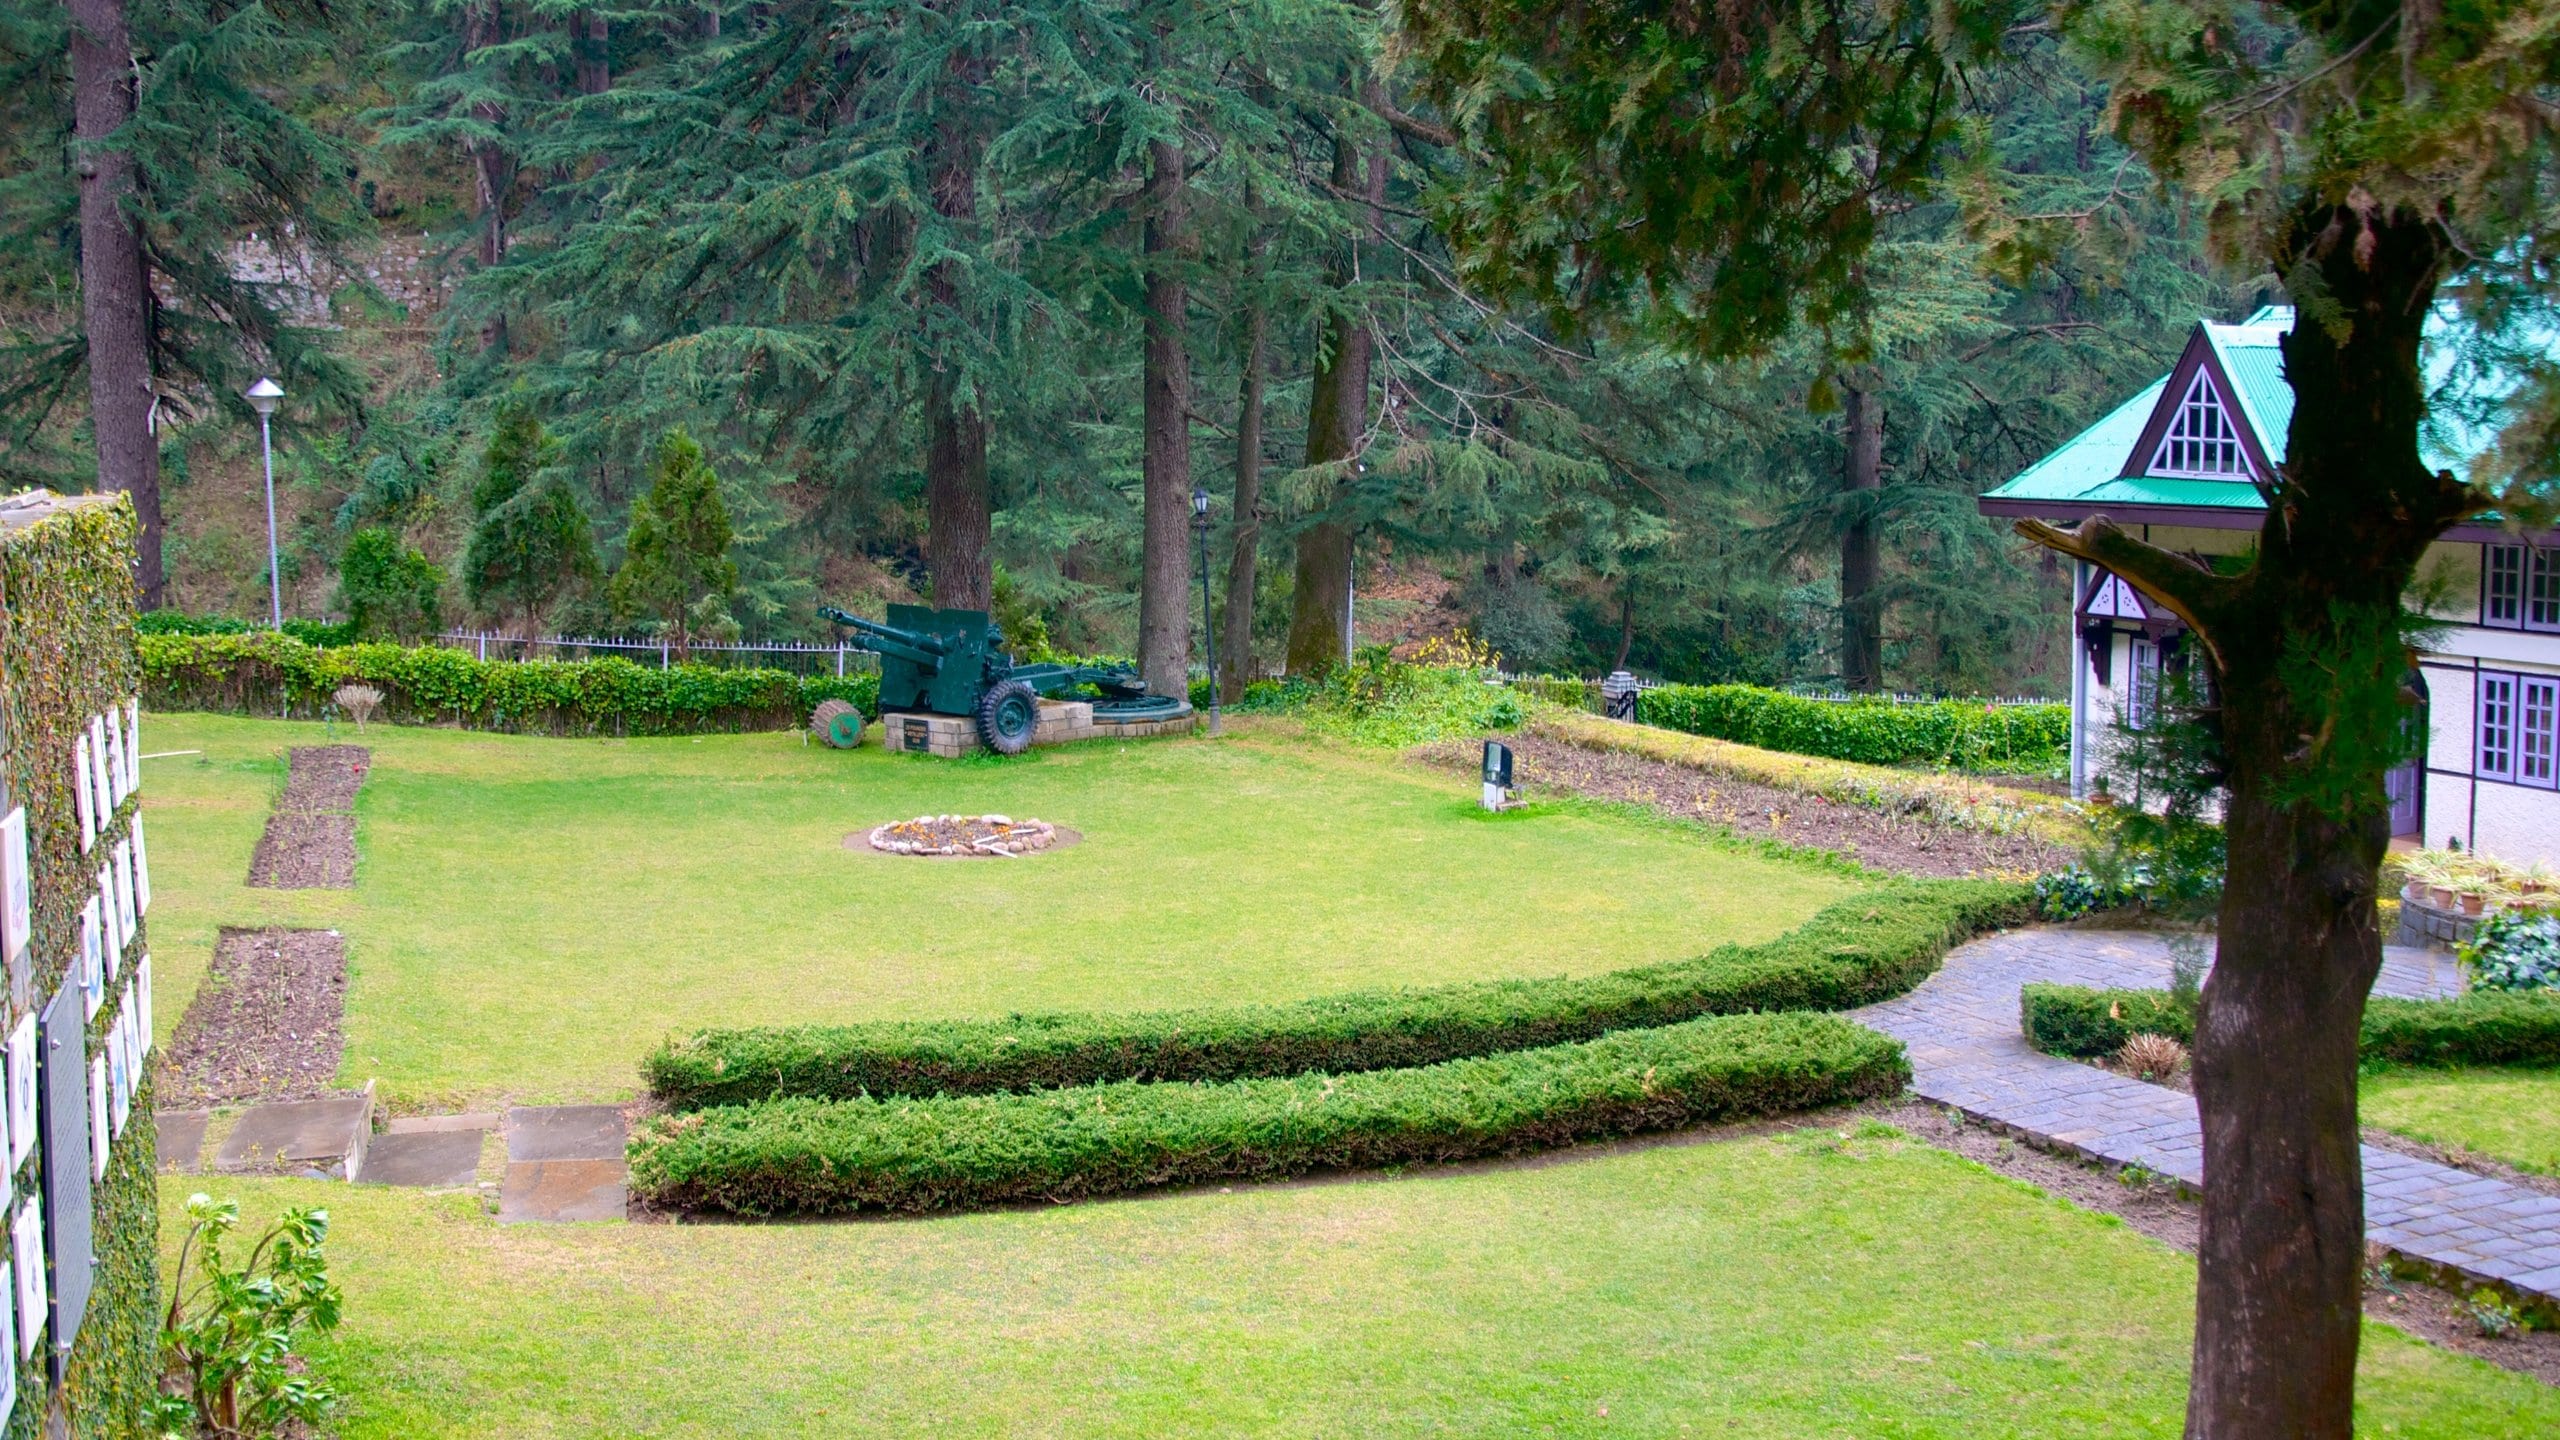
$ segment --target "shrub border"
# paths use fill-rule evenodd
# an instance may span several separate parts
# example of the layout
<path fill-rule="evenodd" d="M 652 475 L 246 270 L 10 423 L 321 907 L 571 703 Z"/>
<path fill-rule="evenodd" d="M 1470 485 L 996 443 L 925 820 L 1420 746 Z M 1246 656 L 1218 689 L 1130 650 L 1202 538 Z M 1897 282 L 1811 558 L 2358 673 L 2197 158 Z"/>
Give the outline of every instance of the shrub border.
<path fill-rule="evenodd" d="M 794 1097 L 834 1098 L 979 1094 L 1086 1086 L 1119 1081 L 1223 1081 L 1314 1072 L 1342 1074 L 1400 1068 L 1588 1040 L 1610 1032 L 1659 1027 L 1714 1014 L 1847 1008 L 1900 994 L 1927 976 L 1954 943 L 2028 918 L 2028 887 L 2006 881 L 1905 879 L 1836 902 L 1791 933 L 1757 945 L 1725 945 L 1700 957 L 1589 976 L 1358 992 L 1286 1004 L 1125 1013 L 1050 1012 L 995 1020 L 708 1029 L 664 1041 L 641 1065 L 648 1088 L 672 1110 L 689 1110 Z"/>
<path fill-rule="evenodd" d="M 2448 999 L 2424 1000 L 2377 996 L 2367 1000 L 2358 1051 L 2364 1061 L 2423 1066 L 2494 1065 L 2560 1068 L 2560 992 L 2473 992 Z M 2162 1034 L 2188 1045 L 2193 1041 L 2194 1017 L 2164 990 L 2091 988 L 2038 982 L 2023 987 L 2020 1000 L 2022 1032 L 2032 1049 L 2068 1058 L 2093 1058 L 2114 1053 L 2135 1033 Z"/>

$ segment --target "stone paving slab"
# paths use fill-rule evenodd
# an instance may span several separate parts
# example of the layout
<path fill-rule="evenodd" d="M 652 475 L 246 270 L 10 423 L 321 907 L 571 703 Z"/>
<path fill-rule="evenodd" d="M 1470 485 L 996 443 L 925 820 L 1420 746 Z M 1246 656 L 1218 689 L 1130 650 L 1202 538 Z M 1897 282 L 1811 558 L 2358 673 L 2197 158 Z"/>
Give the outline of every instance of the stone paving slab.
<path fill-rule="evenodd" d="M 2148 934 L 2037 929 L 1992 936 L 1957 948 L 1933 977 L 1903 996 L 1851 1013 L 1852 1017 L 1906 1042 L 1919 1095 L 2103 1163 L 2137 1164 L 2195 1187 L 2202 1181 L 2201 1135 L 2192 1096 L 2031 1050 L 2020 1033 L 2019 990 L 2028 979 L 2100 987 L 2163 987 L 2171 979 L 2171 949 L 2164 939 Z M 2407 1258 L 2560 1304 L 2560 1197 L 2367 1145 L 2362 1150 L 2369 1238 Z M 2459 992 L 2461 974 L 2450 956 L 2391 946 L 2375 994 L 2429 999 Z"/>
<path fill-rule="evenodd" d="M 472 1112 L 452 1115 L 401 1117 L 387 1120 L 383 1133 L 393 1135 L 434 1133 L 469 1130 L 485 1132 L 499 1129 L 503 1118 L 496 1112 Z"/>
<path fill-rule="evenodd" d="M 155 1112 L 156 1151 L 162 1170 L 183 1172 L 195 1170 L 200 1165 L 202 1144 L 211 1112 L 206 1110 Z"/>
<path fill-rule="evenodd" d="M 213 1167 L 219 1171 L 250 1170 L 281 1162 L 343 1169 L 348 1162 L 360 1162 L 369 1138 L 372 1098 L 369 1093 L 357 1096 L 257 1105 L 244 1112 L 216 1155 Z"/>
<path fill-rule="evenodd" d="M 357 1179 L 362 1183 L 427 1188 L 453 1188 L 470 1185 L 475 1181 L 486 1130 L 477 1129 L 391 1131 L 372 1138 Z"/>
<path fill-rule="evenodd" d="M 561 1160 L 622 1160 L 626 1152 L 626 1126 L 621 1108 L 612 1104 L 541 1107 L 515 1107 L 506 1112 L 503 1123 L 510 1163 Z"/>
<path fill-rule="evenodd" d="M 498 1218 L 502 1223 L 622 1220 L 627 1215 L 626 1165 L 619 1157 L 611 1160 L 540 1160 L 509 1163 L 502 1188 Z"/>

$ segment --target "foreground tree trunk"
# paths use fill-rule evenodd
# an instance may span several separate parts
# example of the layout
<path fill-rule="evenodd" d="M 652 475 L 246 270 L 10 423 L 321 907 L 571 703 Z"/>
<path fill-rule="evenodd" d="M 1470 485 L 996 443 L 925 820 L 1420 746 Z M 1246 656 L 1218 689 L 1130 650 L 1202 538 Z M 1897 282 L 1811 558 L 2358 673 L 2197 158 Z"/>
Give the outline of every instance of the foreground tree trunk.
<path fill-rule="evenodd" d="M 582 95 L 598 95 L 606 92 L 611 84 L 609 20 L 601 10 L 578 11 L 572 18 L 572 51 L 574 58 L 576 88 Z"/>
<path fill-rule="evenodd" d="M 477 258 L 485 270 L 502 263 L 507 245 L 505 197 L 512 184 L 511 163 L 502 145 L 481 141 L 468 147 L 475 180 L 474 198 L 481 223 Z M 465 54 L 498 44 L 501 38 L 497 0 L 473 0 L 463 12 Z M 504 310 L 494 311 L 482 326 L 481 343 L 484 351 L 504 351 L 508 342 Z M 494 129 L 505 124 L 505 109 L 495 101 L 483 101 L 472 106 L 473 118 Z"/>
<path fill-rule="evenodd" d="M 1186 337 L 1187 287 L 1181 267 L 1185 240 L 1184 153 L 1174 144 L 1158 141 L 1151 144 L 1151 176 L 1142 244 L 1147 267 L 1143 390 L 1142 521 L 1139 647 L 1140 672 L 1153 694 L 1186 696 L 1190 653 L 1188 537 L 1191 478 L 1189 423 L 1190 383 Z"/>
<path fill-rule="evenodd" d="M 2430 539 L 2478 507 L 2454 477 L 2425 470 L 2416 439 L 2424 408 L 2417 348 L 2444 257 L 2438 233 L 2417 216 L 2376 211 L 2358 196 L 2352 205 L 2310 207 L 2296 217 L 2285 274 L 2315 271 L 2345 334 L 2305 311 L 2283 349 L 2296 400 L 2285 463 L 2250 571 L 2225 577 L 2093 518 L 2070 533 L 2025 521 L 2029 537 L 2120 574 L 2192 626 L 2213 668 L 2231 793 L 2225 823 L 2229 854 L 2216 964 L 2204 989 L 2195 1045 L 2195 1088 L 2203 1131 L 2203 1209 L 2188 1435 L 2196 1440 L 2345 1440 L 2351 1433 L 2364 1235 L 2355 1087 L 2359 1017 L 2381 961 L 2374 900 L 2388 824 L 2382 776 L 2404 751 L 2402 602 Z"/>
<path fill-rule="evenodd" d="M 1263 441 L 1264 369 L 1268 311 L 1258 299 L 1248 311 L 1242 352 L 1233 512 L 1234 531 L 1226 586 L 1220 680 L 1222 702 L 1239 703 L 1253 675 L 1252 633 L 1261 525 L 1261 449 Z"/>
<path fill-rule="evenodd" d="M 926 476 L 927 533 L 925 547 L 934 604 L 944 608 L 992 610 L 991 491 L 988 467 L 988 428 L 982 396 L 963 386 L 959 372 L 965 358 L 946 350 L 930 359 L 923 400 L 927 433 Z M 965 114 L 967 87 L 976 79 L 978 62 L 962 54 L 951 61 L 953 86 L 942 98 L 946 109 L 932 137 L 928 168 L 931 203 L 938 214 L 956 227 L 966 225 L 977 216 L 976 169 L 981 150 Z M 967 331 L 958 263 L 946 260 L 934 267 L 925 284 L 927 305 L 940 314 L 929 322 L 947 348 Z"/>
<path fill-rule="evenodd" d="M 129 24 L 123 0 L 70 0 L 70 49 L 74 78 L 74 122 L 81 244 L 81 283 L 94 440 L 100 488 L 129 495 L 139 522 L 136 586 L 143 609 L 159 609 L 166 597 L 157 441 L 150 422 L 154 396 L 149 273 L 135 208 L 140 201 L 132 158 L 106 143 L 136 113 L 137 87 Z"/>
<path fill-rule="evenodd" d="M 1348 660 L 1355 534 L 1347 522 L 1326 518 L 1307 527 L 1298 537 L 1286 666 L 1291 675 L 1317 675 Z M 1366 319 L 1345 306 L 1329 319 L 1326 352 L 1313 379 L 1305 456 L 1307 465 L 1356 462 L 1366 415 L 1374 340 Z M 1361 194 L 1366 202 L 1366 225 L 1374 232 L 1384 198 L 1387 164 L 1383 150 L 1365 151 L 1345 137 L 1336 141 L 1333 174 L 1336 191 Z M 1357 280 L 1359 240 L 1346 239 L 1333 268 L 1336 287 L 1346 289 Z"/>
<path fill-rule="evenodd" d="M 1844 688 L 1854 692 L 1874 692 L 1882 688 L 1882 628 L 1875 590 L 1881 570 L 1880 534 L 1872 514 L 1874 495 L 1880 489 L 1883 428 L 1883 402 L 1861 388 L 1844 388 L 1845 471 L 1843 477 L 1844 498 L 1850 511 L 1841 536 L 1840 577 L 1842 641 L 1841 674 Z"/>

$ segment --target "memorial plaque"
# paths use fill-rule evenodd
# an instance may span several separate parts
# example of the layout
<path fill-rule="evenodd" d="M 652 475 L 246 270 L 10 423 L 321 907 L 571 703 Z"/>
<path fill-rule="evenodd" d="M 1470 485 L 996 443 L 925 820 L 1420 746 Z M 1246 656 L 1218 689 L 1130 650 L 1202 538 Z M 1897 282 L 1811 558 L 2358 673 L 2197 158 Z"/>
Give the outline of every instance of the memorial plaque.
<path fill-rule="evenodd" d="M 81 949 L 70 984 L 62 993 L 66 995 L 77 993 L 85 998 L 88 1017 L 93 1019 L 103 999 L 104 950 L 105 940 L 100 901 L 93 896 L 83 910 L 81 920 Z"/>
<path fill-rule="evenodd" d="M 102 755 L 109 813 L 121 805 L 126 795 L 126 768 L 123 757 L 123 735 L 120 715 L 111 712 L 99 718 L 103 737 Z"/>
<path fill-rule="evenodd" d="M 38 1113 L 37 1019 L 32 1012 L 23 1016 L 10 1035 L 7 1045 L 8 1166 L 13 1172 L 30 1154 L 36 1140 Z"/>
<path fill-rule="evenodd" d="M 97 822 L 99 832 L 103 833 L 111 823 L 114 811 L 119 801 L 109 773 L 109 759 L 106 747 L 106 731 L 103 716 L 92 716 L 89 727 L 89 745 L 90 783 L 94 792 L 93 799 L 98 811 Z"/>
<path fill-rule="evenodd" d="M 13 1415 L 17 1391 L 18 1327 L 16 1322 L 17 1306 L 13 1301 L 0 1304 L 0 1356 L 9 1357 L 6 1363 L 0 1363 L 0 1429 L 4 1429 Z M 0 1295 L 15 1297 L 14 1264 L 0 1260 Z"/>
<path fill-rule="evenodd" d="M 17 1333 L 20 1359 L 31 1358 L 40 1342 L 46 1317 L 46 1301 L 42 1243 L 41 1206 L 32 1198 L 13 1214 L 10 1236 Z"/>
<path fill-rule="evenodd" d="M 152 967 L 150 955 L 146 952 L 139 961 L 136 974 L 135 990 L 138 1007 L 137 1015 L 138 1039 L 142 1052 L 147 1055 L 154 1046 L 152 984 Z"/>
<path fill-rule="evenodd" d="M 92 1234 L 92 1124 L 102 1119 L 92 1107 L 103 1101 L 104 1075 L 93 1069 L 85 1052 L 85 1019 L 78 993 L 67 987 L 47 1006 L 39 1032 L 43 1202 L 50 1223 L 44 1239 L 52 1261 L 51 1290 L 52 1375 L 59 1385 L 71 1342 L 78 1332 L 93 1281 Z M 46 1285 L 40 1268 L 36 1282 L 39 1299 Z"/>
<path fill-rule="evenodd" d="M 27 840 L 27 816 L 22 806 L 0 819 L 0 927 L 5 927 L 5 957 L 13 977 L 21 967 L 32 936 L 31 874 Z"/>
<path fill-rule="evenodd" d="M 126 736 L 124 750 L 127 767 L 127 794 L 138 792 L 141 778 L 140 764 L 139 707 L 138 696 L 127 700 L 125 707 Z"/>
<path fill-rule="evenodd" d="M 81 850 L 85 854 L 94 846 L 100 818 L 90 784 L 92 769 L 89 756 L 89 739 L 85 733 L 76 737 L 73 771 L 73 789 L 81 830 Z"/>
<path fill-rule="evenodd" d="M 90 1172 L 93 1181 L 103 1181 L 110 1153 L 110 1112 L 112 1102 L 108 1091 L 111 1083 L 106 1055 L 91 1058 L 88 1091 L 88 1121 Z"/>
<path fill-rule="evenodd" d="M 138 910 L 133 879 L 133 852 L 130 840 L 117 842 L 113 854 L 113 874 L 120 935 L 128 945 L 138 932 Z"/>
<path fill-rule="evenodd" d="M 151 895 L 144 830 L 144 817 L 138 812 L 132 822 L 133 868 L 137 914 L 146 914 L 150 905 Z"/>

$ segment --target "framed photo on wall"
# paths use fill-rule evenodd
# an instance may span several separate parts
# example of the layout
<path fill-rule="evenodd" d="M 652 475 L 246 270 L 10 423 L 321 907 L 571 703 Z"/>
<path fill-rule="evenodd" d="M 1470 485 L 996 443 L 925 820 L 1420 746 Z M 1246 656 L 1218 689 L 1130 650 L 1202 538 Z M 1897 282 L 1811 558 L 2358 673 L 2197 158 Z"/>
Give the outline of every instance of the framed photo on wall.
<path fill-rule="evenodd" d="M 109 1074 L 106 1056 L 100 1055 L 91 1060 L 90 1083 L 90 1108 L 91 1164 L 93 1180 L 103 1180 L 108 1166 L 111 1135 L 109 1109 Z"/>
<path fill-rule="evenodd" d="M 119 957 L 126 940 L 120 921 L 121 912 L 116 903 L 112 863 L 98 871 L 97 882 L 103 934 L 104 978 L 111 980 L 119 963 Z"/>
<path fill-rule="evenodd" d="M 100 717 L 104 741 L 103 755 L 107 774 L 107 791 L 111 800 L 110 810 L 121 805 L 126 793 L 126 768 L 123 756 L 123 731 L 120 713 L 111 710 Z"/>
<path fill-rule="evenodd" d="M 12 1265 L 16 1282 L 18 1356 L 22 1359 L 33 1358 L 44 1328 L 47 1291 L 43 1267 L 41 1206 L 32 1195 L 16 1212 L 11 1228 Z"/>
<path fill-rule="evenodd" d="M 138 909 L 133 878 L 133 849 L 130 840 L 118 841 L 113 852 L 112 868 L 115 882 L 115 897 L 121 935 L 128 944 L 138 933 Z"/>
<path fill-rule="evenodd" d="M 72 781 L 75 802 L 81 829 L 81 851 L 85 854 L 94 846 L 101 818 L 99 799 L 93 795 L 91 784 L 90 736 L 83 732 L 76 737 Z"/>
<path fill-rule="evenodd" d="M 134 987 L 137 1010 L 138 1044 L 145 1055 L 154 1047 L 151 957 L 146 951 L 138 962 Z"/>
<path fill-rule="evenodd" d="M 138 811 L 131 824 L 136 908 L 138 914 L 147 914 L 151 898 L 144 830 L 144 817 Z"/>
<path fill-rule="evenodd" d="M 13 1359 L 8 1363 L 0 1364 L 0 1427 L 5 1427 L 13 1416 L 17 1390 L 17 1367 Z M 17 1356 L 16 1304 L 12 1301 L 0 1304 L 0 1356 Z M 15 1296 L 14 1265 L 0 1259 L 0 1294 Z"/>
<path fill-rule="evenodd" d="M 106 1059 L 108 1063 L 111 1118 L 109 1138 L 120 1138 L 129 1117 L 133 1090 L 133 1077 L 123 1036 L 125 1021 L 120 1018 L 108 1042 Z M 104 1164 L 102 1158 L 98 1163 L 98 1174 L 103 1178 Z"/>
<path fill-rule="evenodd" d="M 0 819 L 0 927 L 5 927 L 5 961 L 15 967 L 27 951 L 32 935 L 31 874 L 27 842 L 27 815 L 22 805 Z"/>
<path fill-rule="evenodd" d="M 6 1101 L 8 1116 L 8 1166 L 13 1173 L 26 1159 L 35 1144 L 37 1128 L 37 1017 L 31 1013 L 23 1016 L 8 1038 L 6 1049 Z"/>
<path fill-rule="evenodd" d="M 92 716 L 89 727 L 89 741 L 91 768 L 91 781 L 99 810 L 98 823 L 101 834 L 111 825 L 114 812 L 120 801 L 111 772 L 106 723 L 103 716 Z"/>
<path fill-rule="evenodd" d="M 139 791 L 141 776 L 140 766 L 139 705 L 138 696 L 128 699 L 124 708 L 126 734 L 124 748 L 126 767 L 126 792 L 130 794 Z"/>
<path fill-rule="evenodd" d="M 105 936 L 101 901 L 94 895 L 83 908 L 81 919 L 81 947 L 75 976 L 83 992 L 87 1019 L 94 1019 L 103 1000 Z"/>

